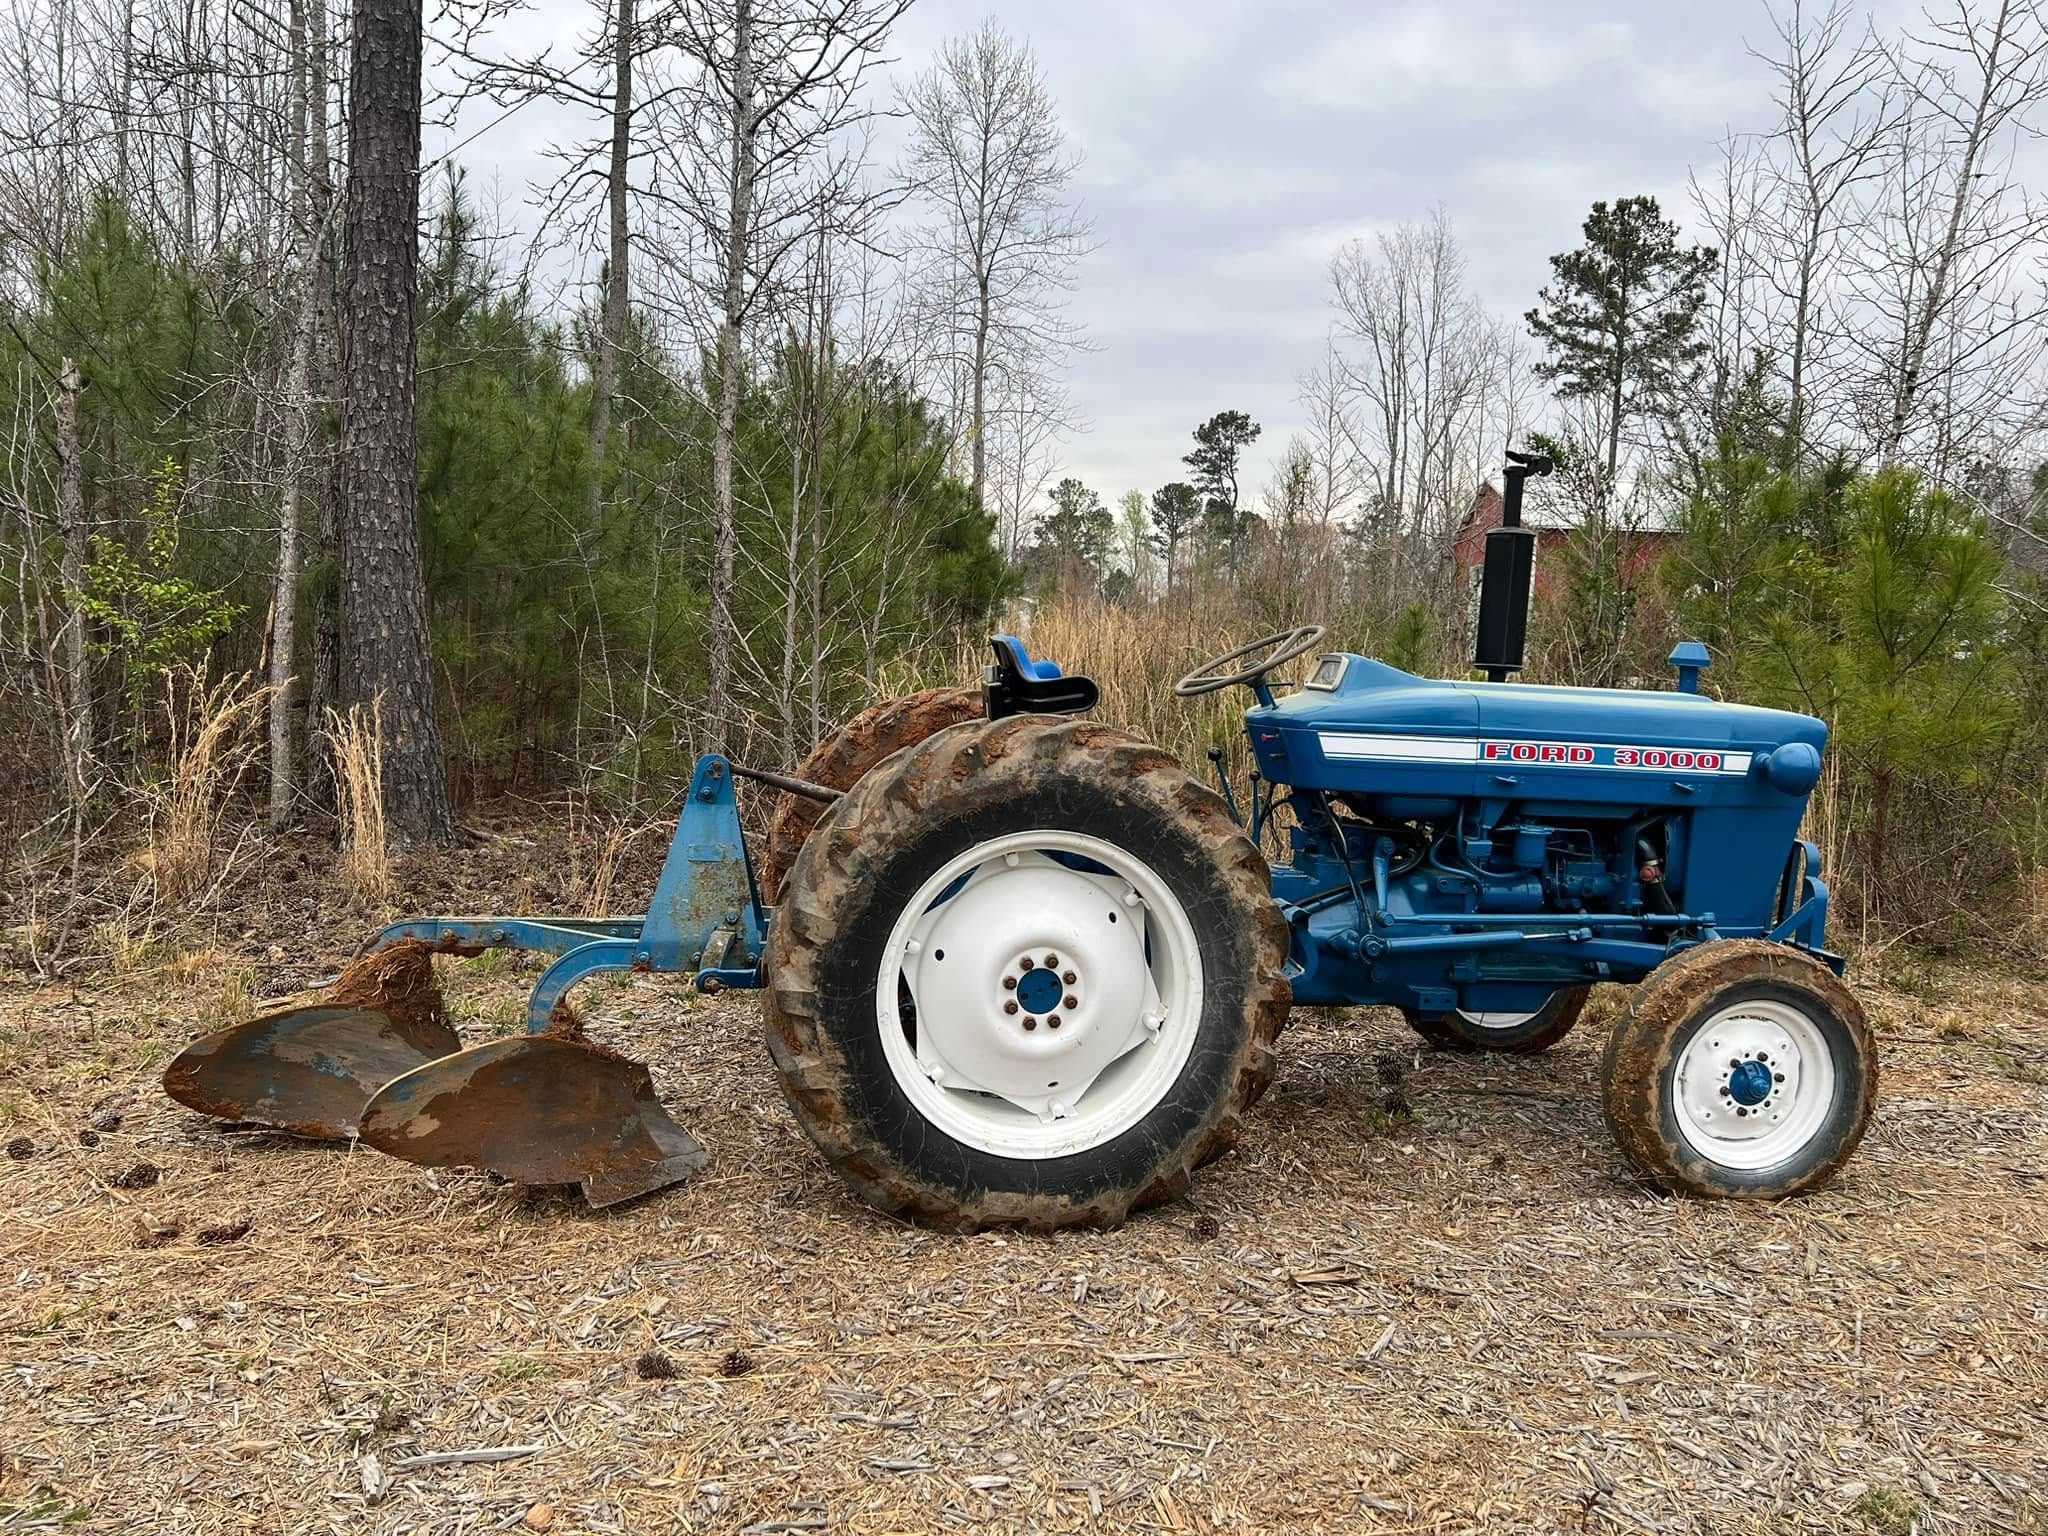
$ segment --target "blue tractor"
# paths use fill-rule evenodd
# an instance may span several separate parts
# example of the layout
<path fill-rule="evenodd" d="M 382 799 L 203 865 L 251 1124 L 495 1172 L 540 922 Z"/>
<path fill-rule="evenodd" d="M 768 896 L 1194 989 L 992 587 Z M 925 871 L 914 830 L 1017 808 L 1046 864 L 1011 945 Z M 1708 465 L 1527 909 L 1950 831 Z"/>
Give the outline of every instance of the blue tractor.
<path fill-rule="evenodd" d="M 318 1004 L 267 1015 L 195 1041 L 165 1074 L 171 1096 L 218 1117 L 361 1141 L 424 1165 L 484 1167 L 530 1183 L 580 1182 L 593 1204 L 610 1204 L 687 1178 L 707 1154 L 662 1108 L 646 1068 L 589 1043 L 566 999 L 575 982 L 604 970 L 684 973 L 703 989 L 761 987 L 768 1053 L 794 1115 L 836 1169 L 878 1208 L 942 1227 L 1104 1225 L 1179 1191 L 1232 1141 L 1274 1074 L 1276 1043 L 1292 1005 L 1393 1006 L 1430 1042 L 1449 1049 L 1531 1052 L 1560 1040 L 1601 981 L 1635 987 L 1604 1053 L 1601 1092 L 1609 1125 L 1628 1160 L 1663 1187 L 1702 1197 L 1777 1198 L 1818 1187 L 1843 1166 L 1875 1104 L 1875 1052 L 1867 1021 L 1824 942 L 1828 900 L 1815 847 L 1798 836 L 1827 733 L 1811 717 L 1714 701 L 1698 691 L 1705 648 L 1679 645 L 1671 692 L 1518 685 L 1533 539 L 1517 519 L 1523 477 L 1549 466 L 1513 455 L 1503 526 L 1489 538 L 1476 663 L 1489 682 L 1424 680 L 1359 654 L 1320 653 L 1321 627 L 1289 629 L 1212 660 L 1176 685 L 1184 696 L 1243 686 L 1256 775 L 1245 796 L 1209 789 L 1166 751 L 1086 717 L 1097 690 L 1000 635 L 980 690 L 941 690 L 872 709 L 819 748 L 793 778 L 700 759 L 648 912 L 623 919 L 435 917 L 385 929 Z M 464 1048 L 444 1021 L 430 957 L 497 946 L 553 954 L 530 999 L 527 1033 Z M 783 795 L 758 868 L 740 828 L 735 781 L 745 776 Z M 1295 661 L 1307 663 L 1298 689 L 1273 680 Z"/>

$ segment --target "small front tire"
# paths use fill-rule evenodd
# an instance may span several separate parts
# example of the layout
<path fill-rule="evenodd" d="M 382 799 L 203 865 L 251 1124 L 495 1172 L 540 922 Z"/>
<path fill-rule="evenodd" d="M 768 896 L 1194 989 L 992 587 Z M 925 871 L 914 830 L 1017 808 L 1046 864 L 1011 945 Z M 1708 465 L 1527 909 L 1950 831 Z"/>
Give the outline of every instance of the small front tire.
<path fill-rule="evenodd" d="M 1833 1178 L 1860 1143 L 1874 1108 L 1878 1077 L 1874 1038 L 1860 1003 L 1826 965 L 1797 949 L 1760 939 L 1705 943 L 1663 963 L 1641 986 L 1614 1031 L 1603 1062 L 1602 1091 L 1607 1122 L 1626 1158 L 1661 1185 L 1700 1198 L 1777 1199 L 1817 1189 Z"/>
<path fill-rule="evenodd" d="M 1461 1009 L 1445 1014 L 1404 1013 L 1409 1025 L 1426 1041 L 1443 1050 L 1535 1055 L 1562 1040 L 1577 1023 L 1591 994 L 1591 987 L 1567 987 L 1553 994 L 1539 1009 L 1524 1013 L 1481 1012 Z"/>

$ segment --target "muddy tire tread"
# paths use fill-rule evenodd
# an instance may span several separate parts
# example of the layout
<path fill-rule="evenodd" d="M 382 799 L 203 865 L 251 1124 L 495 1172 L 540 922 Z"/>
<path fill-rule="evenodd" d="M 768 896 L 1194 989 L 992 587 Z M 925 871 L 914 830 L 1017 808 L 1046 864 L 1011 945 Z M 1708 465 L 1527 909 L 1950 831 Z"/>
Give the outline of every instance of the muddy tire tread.
<path fill-rule="evenodd" d="M 798 854 L 769 944 L 765 970 L 772 979 L 763 1006 L 767 1043 L 786 1097 L 802 1128 L 865 1199 L 879 1210 L 942 1229 L 1111 1227 L 1136 1210 L 1185 1191 L 1194 1171 L 1234 1145 L 1246 1115 L 1273 1082 L 1276 1043 L 1292 1002 L 1284 970 L 1289 936 L 1270 895 L 1269 867 L 1222 802 L 1163 750 L 1093 720 L 1024 716 L 953 725 L 868 772 L 834 807 Z M 1224 881 L 1232 922 L 1250 937 L 1255 960 L 1231 1090 L 1209 1121 L 1167 1154 L 1148 1183 L 1098 1194 L 1083 1204 L 1052 1195 L 991 1191 L 969 1204 L 909 1173 L 849 1116 L 839 1093 L 847 1066 L 818 1018 L 820 958 L 842 896 L 864 879 L 880 851 L 907 841 L 939 802 L 999 803 L 1015 786 L 1077 764 L 1135 791 L 1171 813 L 1209 852 Z"/>
<path fill-rule="evenodd" d="M 1486 1031 L 1461 1031 L 1455 1016 L 1430 1015 L 1409 1011 L 1404 1014 L 1411 1028 L 1432 1046 L 1449 1051 L 1518 1055 L 1538 1054 L 1557 1044 L 1576 1026 L 1592 995 L 1591 985 L 1562 988 L 1545 1003 L 1546 1011 L 1555 1005 L 1555 1011 L 1527 1036 L 1498 1042 L 1486 1038 Z"/>
<path fill-rule="evenodd" d="M 1714 941 L 1684 952 L 1658 967 L 1638 988 L 1610 1037 L 1601 1066 L 1602 1105 L 1608 1128 L 1628 1162 L 1662 1186 L 1701 1198 L 1778 1199 L 1809 1192 L 1827 1183 L 1848 1160 L 1866 1132 L 1877 1099 L 1876 1039 L 1856 995 L 1826 964 L 1790 946 L 1760 939 Z M 1732 985 L 1761 978 L 1815 991 L 1847 1026 L 1869 1071 L 1855 1087 L 1859 1095 L 1849 1123 L 1825 1157 L 1800 1173 L 1771 1181 L 1753 1180 L 1740 1185 L 1714 1176 L 1714 1165 L 1688 1148 L 1670 1143 L 1663 1130 L 1665 1074 L 1681 1044 L 1680 1031 L 1709 997 Z"/>
<path fill-rule="evenodd" d="M 866 709 L 816 744 L 794 770 L 794 776 L 827 788 L 847 791 L 881 761 L 945 728 L 982 716 L 984 709 L 983 691 L 978 685 L 938 687 L 883 701 Z M 829 807 L 823 802 L 785 792 L 777 798 L 758 875 L 764 901 L 779 901 L 792 866 L 813 829 Z"/>

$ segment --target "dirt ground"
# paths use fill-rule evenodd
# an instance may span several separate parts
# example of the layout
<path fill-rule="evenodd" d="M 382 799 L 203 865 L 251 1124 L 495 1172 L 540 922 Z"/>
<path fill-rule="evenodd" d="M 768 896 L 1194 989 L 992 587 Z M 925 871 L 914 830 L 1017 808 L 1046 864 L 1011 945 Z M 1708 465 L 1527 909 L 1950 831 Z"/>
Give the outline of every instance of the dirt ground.
<path fill-rule="evenodd" d="M 1296 1013 L 1279 1077 L 1238 1152 L 1205 1172 L 1189 1199 L 1105 1234 L 936 1236 L 877 1218 L 846 1193 L 793 1126 L 772 1080 L 751 998 L 693 999 L 677 984 L 637 978 L 580 993 L 595 1038 L 649 1060 L 670 1107 L 715 1153 L 694 1184 L 597 1216 L 573 1198 L 217 1126 L 162 1099 L 155 1079 L 186 1038 L 330 974 L 363 925 L 322 882 L 325 854 L 311 844 L 264 859 L 209 932 L 129 955 L 125 971 L 53 985 L 0 980 L 0 1306 L 0 1531 L 301 1532 L 1582 1531 L 2048 1532 L 2048 976 L 1887 956 L 1854 976 L 1883 1033 L 1881 1110 L 1859 1157 L 1830 1191 L 1776 1209 L 1674 1202 L 1629 1179 L 1603 1128 L 1595 1092 L 1599 1018 L 1542 1060 L 1470 1059 L 1423 1050 L 1393 1015 Z M 563 899 L 572 865 L 542 837 L 497 827 L 475 851 L 405 870 L 408 904 L 472 907 Z M 474 1039 L 513 1027 L 529 971 L 497 957 L 440 963 L 457 1022 Z M 499 1461 L 413 1462 L 477 1449 L 514 1452 Z"/>

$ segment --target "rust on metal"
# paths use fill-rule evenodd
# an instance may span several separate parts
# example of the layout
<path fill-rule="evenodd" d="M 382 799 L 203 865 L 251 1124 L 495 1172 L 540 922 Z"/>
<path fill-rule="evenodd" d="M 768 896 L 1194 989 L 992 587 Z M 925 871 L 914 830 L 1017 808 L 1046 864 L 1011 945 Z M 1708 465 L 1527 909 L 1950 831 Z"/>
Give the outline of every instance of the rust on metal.
<path fill-rule="evenodd" d="M 442 1000 L 433 980 L 430 947 L 414 940 L 358 958 L 333 985 L 322 1003 L 270 1013 L 194 1041 L 172 1061 L 163 1078 L 165 1090 L 173 1100 L 223 1120 L 260 1123 L 313 1139 L 346 1139 L 354 1134 L 363 1106 L 377 1089 L 394 1077 L 461 1048 L 459 1038 L 444 1020 Z"/>
<path fill-rule="evenodd" d="M 661 1107 L 647 1067 L 588 1043 L 531 1035 L 493 1041 L 426 1064 L 385 1085 L 363 1110 L 361 1140 L 380 1151 L 428 1167 L 479 1167 L 529 1185 L 579 1183 L 591 1204 L 599 1208 L 680 1182 L 708 1164 L 708 1153 Z"/>
<path fill-rule="evenodd" d="M 843 791 L 814 783 L 794 776 L 742 765 L 731 761 L 729 765 L 734 776 L 765 784 L 796 796 L 829 805 L 839 799 Z"/>
<path fill-rule="evenodd" d="M 954 686 L 928 690 L 875 705 L 820 742 L 798 765 L 794 777 L 808 784 L 829 790 L 848 791 L 875 766 L 899 751 L 919 743 L 941 730 L 982 716 L 985 702 L 979 686 Z M 763 900 L 778 902 L 790 870 L 809 835 L 829 805 L 787 791 L 779 797 L 759 871 Z"/>

